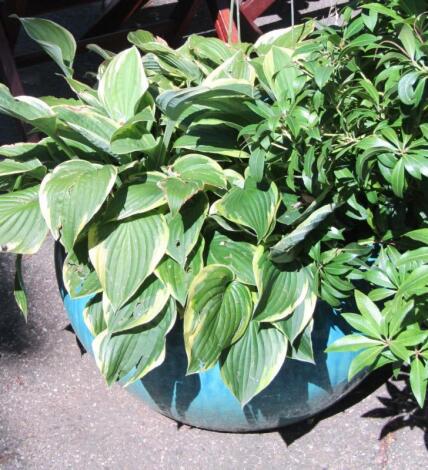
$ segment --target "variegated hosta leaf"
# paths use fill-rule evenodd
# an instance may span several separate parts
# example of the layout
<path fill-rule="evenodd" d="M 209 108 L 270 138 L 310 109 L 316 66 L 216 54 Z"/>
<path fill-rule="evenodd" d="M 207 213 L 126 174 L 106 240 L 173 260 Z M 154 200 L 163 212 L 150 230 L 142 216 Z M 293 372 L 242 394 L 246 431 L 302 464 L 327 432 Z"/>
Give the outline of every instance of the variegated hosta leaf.
<path fill-rule="evenodd" d="M 172 216 L 175 216 L 182 206 L 196 194 L 203 189 L 203 183 L 196 181 L 186 181 L 180 178 L 173 176 L 175 177 L 168 177 L 162 180 L 158 184 L 159 188 L 162 190 L 169 205 Z"/>
<path fill-rule="evenodd" d="M 189 286 L 193 279 L 201 270 L 204 264 L 203 255 L 205 244 L 205 240 L 201 237 L 189 256 L 185 267 L 176 262 L 173 258 L 167 256 L 161 261 L 156 270 L 155 273 L 169 289 L 171 295 L 183 306 L 185 305 Z"/>
<path fill-rule="evenodd" d="M 84 321 L 89 330 L 94 337 L 98 335 L 107 328 L 106 321 L 105 323 L 104 317 L 102 300 L 102 296 L 103 295 L 99 294 L 94 297 L 87 303 L 83 312 Z"/>
<path fill-rule="evenodd" d="M 108 114 L 111 118 L 120 123 L 123 124 L 135 115 L 137 111 L 137 104 L 147 90 L 149 85 L 144 70 L 140 55 L 136 47 L 132 47 L 123 51 L 114 57 L 110 62 L 100 80 L 98 90 L 99 98 Z"/>
<path fill-rule="evenodd" d="M 115 182 L 117 174 L 117 168 L 111 165 L 104 165 L 92 164 L 83 160 L 71 160 L 57 166 L 54 171 L 45 177 L 40 188 L 40 206 L 45 220 L 55 239 L 59 239 L 68 251 L 72 251 L 75 242 L 79 234 L 94 215 L 98 212 L 111 190 Z"/>
<path fill-rule="evenodd" d="M 48 228 L 41 214 L 39 203 L 39 194 L 40 184 L 23 190 L 13 192 L 6 194 L 0 195 L 0 244 L 3 251 L 9 251 L 21 254 L 32 254 L 38 251 L 46 236 Z"/>
<path fill-rule="evenodd" d="M 269 385 L 281 368 L 286 358 L 288 342 L 285 336 L 271 325 L 261 325 L 254 321 L 251 321 L 245 333 L 224 355 L 221 362 L 221 374 L 224 382 L 236 398 L 244 405 Z"/>
<path fill-rule="evenodd" d="M 253 259 L 256 251 L 256 247 L 247 242 L 235 241 L 216 231 L 210 244 L 207 261 L 208 264 L 220 264 L 228 266 L 234 273 L 238 281 L 251 285 L 255 285 L 255 280 L 253 270 Z"/>
<path fill-rule="evenodd" d="M 257 321 L 264 322 L 271 322 L 280 320 L 290 315 L 296 308 L 299 304 L 303 302 L 308 292 L 310 279 L 309 275 L 304 269 L 287 271 L 285 268 L 273 263 L 269 258 L 267 253 L 261 246 L 257 248 L 253 263 L 254 274 L 259 295 L 259 299 L 255 309 L 254 317 Z"/>
<path fill-rule="evenodd" d="M 102 288 L 96 273 L 88 264 L 88 260 L 79 260 L 78 256 L 71 250 L 67 255 L 63 267 L 63 279 L 65 287 L 72 298 L 80 298 L 100 292 Z"/>
<path fill-rule="evenodd" d="M 169 236 L 167 252 L 170 256 L 183 266 L 185 265 L 187 257 L 191 252 L 197 243 L 200 232 L 206 218 L 208 211 L 208 201 L 205 194 L 199 194 L 193 198 L 173 217 L 168 217 Z"/>
<path fill-rule="evenodd" d="M 28 123 L 50 136 L 55 135 L 57 124 L 57 118 L 55 114 L 49 106 L 39 99 L 34 97 L 26 96 L 13 97 L 7 87 L 0 82 L 0 112 L 7 115 Z"/>
<path fill-rule="evenodd" d="M 215 161 L 202 155 L 194 154 L 190 154 L 183 157 L 178 158 L 173 164 L 171 169 L 174 174 L 186 181 L 199 181 L 203 184 L 220 188 L 224 188 L 228 185 L 221 166 Z"/>
<path fill-rule="evenodd" d="M 225 266 L 217 265 L 210 265 L 203 269 L 194 279 L 190 287 L 187 305 L 184 315 L 184 336 L 186 351 L 188 359 L 188 373 L 200 372 L 211 368 L 218 360 L 222 351 L 240 338 L 244 333 L 252 314 L 252 302 L 250 290 L 246 286 L 235 280 L 233 272 Z"/>
<path fill-rule="evenodd" d="M 287 255 L 297 244 L 304 240 L 309 233 L 316 228 L 335 210 L 336 206 L 335 204 L 328 204 L 316 210 L 310 215 L 291 232 L 286 235 L 276 244 L 271 249 L 271 258 L 278 262 L 289 261 Z"/>
<path fill-rule="evenodd" d="M 101 372 L 109 384 L 127 376 L 127 383 L 131 383 L 141 378 L 164 361 L 165 355 L 165 337 L 174 325 L 176 318 L 176 303 L 171 299 L 158 316 L 150 323 L 139 327 L 131 332 L 125 332 L 113 334 L 105 330 L 94 339 L 93 348 L 96 361 Z M 132 374 L 130 378 L 127 374 Z"/>
<path fill-rule="evenodd" d="M 295 340 L 305 329 L 312 319 L 314 314 L 317 303 L 317 296 L 311 285 L 306 294 L 305 298 L 296 308 L 288 318 L 274 322 L 273 325 L 276 327 L 287 337 L 291 344 L 293 344 Z"/>
<path fill-rule="evenodd" d="M 108 207 L 104 216 L 106 220 L 114 219 L 119 220 L 125 219 L 132 216 L 150 211 L 165 204 L 166 200 L 163 191 L 158 187 L 158 182 L 164 180 L 164 175 L 157 172 L 149 172 L 140 177 L 135 184 L 123 185 L 114 195 Z"/>
<path fill-rule="evenodd" d="M 110 143 L 112 137 L 118 128 L 118 125 L 112 120 L 105 116 L 93 111 L 91 108 L 83 106 L 66 106 L 62 105 L 54 107 L 55 112 L 57 113 L 61 120 L 65 122 L 71 129 L 80 135 L 96 148 L 101 150 L 107 154 L 114 155 Z"/>
<path fill-rule="evenodd" d="M 232 188 L 216 205 L 217 212 L 225 218 L 233 222 L 251 229 L 257 236 L 259 242 L 263 240 L 269 233 L 272 227 L 279 204 L 278 189 L 273 181 L 267 190 L 262 190 L 251 187 L 244 187 L 243 189 L 236 187 Z"/>
<path fill-rule="evenodd" d="M 0 176 L 6 176 L 26 173 L 42 167 L 41 163 L 38 159 L 35 158 L 31 159 L 22 159 L 18 160 L 10 159 L 6 159 L 0 162 Z"/>
<path fill-rule="evenodd" d="M 123 221 L 106 223 L 92 226 L 89 232 L 89 253 L 91 261 L 98 275 L 105 294 L 110 301 L 114 309 L 118 309 L 128 301 L 134 295 L 145 280 L 154 270 L 165 253 L 168 241 L 168 227 L 163 214 L 149 214 Z"/>
<path fill-rule="evenodd" d="M 116 310 L 110 306 L 104 313 L 105 320 L 107 324 L 108 332 L 113 333 L 129 330 L 151 322 L 162 310 L 167 302 L 170 296 L 169 290 L 162 281 L 152 274 L 146 280 L 131 300 L 120 308 Z"/>
<path fill-rule="evenodd" d="M 40 157 L 40 155 L 45 153 L 45 150 L 42 144 L 47 140 L 43 138 L 43 140 L 36 143 L 27 142 L 4 145 L 0 147 L 0 156 L 2 157 L 18 159 L 27 159 Z"/>
<path fill-rule="evenodd" d="M 73 72 L 72 68 L 76 50 L 76 42 L 72 34 L 67 30 L 61 26 L 49 20 L 41 18 L 21 18 L 20 20 L 23 27 L 30 38 L 37 42 L 42 48 L 57 64 L 62 70 L 66 76 L 72 76 Z"/>
<path fill-rule="evenodd" d="M 148 152 L 156 147 L 157 142 L 151 133 L 147 129 L 145 125 L 137 122 L 137 123 L 125 125 L 117 130 L 112 137 L 111 142 L 111 148 L 114 153 L 119 155 L 128 154 L 134 152 Z"/>
<path fill-rule="evenodd" d="M 292 359 L 310 363 L 315 364 L 313 348 L 312 341 L 312 333 L 315 321 L 311 320 L 304 330 L 291 347 L 291 357 Z"/>

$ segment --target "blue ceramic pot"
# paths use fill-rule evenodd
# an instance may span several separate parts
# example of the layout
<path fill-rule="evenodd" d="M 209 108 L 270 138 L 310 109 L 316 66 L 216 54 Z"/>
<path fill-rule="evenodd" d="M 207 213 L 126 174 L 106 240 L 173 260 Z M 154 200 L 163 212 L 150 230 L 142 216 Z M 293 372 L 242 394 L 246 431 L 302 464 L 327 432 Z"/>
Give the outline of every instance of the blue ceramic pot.
<path fill-rule="evenodd" d="M 332 405 L 359 383 L 365 376 L 364 372 L 349 383 L 347 379 L 349 367 L 356 353 L 324 353 L 326 347 L 349 332 L 349 328 L 336 312 L 324 302 L 319 302 L 315 312 L 312 339 L 316 365 L 288 359 L 272 383 L 263 391 L 243 407 L 222 382 L 218 365 L 204 373 L 186 376 L 187 360 L 183 343 L 182 326 L 180 320 L 167 337 L 167 352 L 165 362 L 142 379 L 126 388 L 133 393 L 154 410 L 175 420 L 193 426 L 211 430 L 231 432 L 251 432 L 278 428 L 307 418 Z M 92 352 L 92 335 L 83 321 L 83 310 L 90 297 L 79 299 L 72 299 L 64 289 L 61 274 L 64 257 L 62 249 L 57 247 L 55 259 L 60 290 L 71 324 L 77 336 L 88 352 Z"/>

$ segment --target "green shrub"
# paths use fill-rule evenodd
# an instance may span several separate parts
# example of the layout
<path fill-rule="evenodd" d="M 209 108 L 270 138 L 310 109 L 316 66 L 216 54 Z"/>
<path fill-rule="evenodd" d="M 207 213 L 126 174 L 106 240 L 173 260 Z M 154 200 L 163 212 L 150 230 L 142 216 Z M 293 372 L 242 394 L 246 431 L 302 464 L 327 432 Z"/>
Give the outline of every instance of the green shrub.
<path fill-rule="evenodd" d="M 190 374 L 207 370 L 219 361 L 224 383 L 243 404 L 269 385 L 287 358 L 313 362 L 311 339 L 314 308 L 320 300 L 339 310 L 355 309 L 342 315 L 356 332 L 331 345 L 329 351 L 362 350 L 351 365 L 350 378 L 364 369 L 392 363 L 397 372 L 403 363 L 410 365 L 410 383 L 420 406 L 424 403 L 427 377 L 428 226 L 427 222 L 428 130 L 427 92 L 428 66 L 428 21 L 423 2 L 390 0 L 384 4 L 360 2 L 361 10 L 344 9 L 344 26 L 315 28 L 314 22 L 266 34 L 255 44 L 226 45 L 213 38 L 191 37 L 177 51 L 142 30 L 128 36 L 134 46 L 117 55 L 95 48 L 103 56 L 95 88 L 73 79 L 74 39 L 61 27 L 41 19 L 21 19 L 27 32 L 60 66 L 77 99 L 14 97 L 0 84 L 0 111 L 27 122 L 46 135 L 38 144 L 24 143 L 1 147 L 0 178 L 0 242 L 5 250 L 21 254 L 36 253 L 49 229 L 65 248 L 64 282 L 72 298 L 94 294 L 85 311 L 85 321 L 95 337 L 94 350 L 99 367 L 109 384 L 126 376 L 132 383 L 163 362 L 166 336 L 176 322 L 182 324 Z M 19 304 L 26 303 L 19 289 Z"/>

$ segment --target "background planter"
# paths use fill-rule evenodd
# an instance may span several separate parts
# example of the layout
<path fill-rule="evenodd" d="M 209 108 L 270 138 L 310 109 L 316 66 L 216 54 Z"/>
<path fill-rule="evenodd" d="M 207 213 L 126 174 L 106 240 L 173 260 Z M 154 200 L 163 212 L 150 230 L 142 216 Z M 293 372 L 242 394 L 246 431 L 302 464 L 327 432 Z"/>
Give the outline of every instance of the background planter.
<path fill-rule="evenodd" d="M 326 347 L 349 332 L 349 327 L 332 308 L 323 302 L 319 302 L 315 312 L 315 323 L 312 338 L 316 365 L 288 359 L 273 382 L 243 408 L 222 382 L 218 365 L 205 373 L 186 376 L 187 360 L 184 347 L 180 321 L 167 337 L 167 354 L 163 364 L 151 372 L 143 379 L 126 388 L 139 397 L 153 409 L 177 421 L 198 427 L 216 431 L 243 432 L 266 430 L 284 426 L 304 419 L 332 405 L 361 381 L 365 377 L 365 373 L 360 374 L 349 383 L 347 379 L 350 364 L 357 353 L 324 353 Z M 64 304 L 74 331 L 88 352 L 92 352 L 91 344 L 93 337 L 83 321 L 83 310 L 90 297 L 75 300 L 70 297 L 63 286 L 61 274 L 64 255 L 62 248 L 57 244 L 55 252 L 55 260 L 59 285 Z"/>

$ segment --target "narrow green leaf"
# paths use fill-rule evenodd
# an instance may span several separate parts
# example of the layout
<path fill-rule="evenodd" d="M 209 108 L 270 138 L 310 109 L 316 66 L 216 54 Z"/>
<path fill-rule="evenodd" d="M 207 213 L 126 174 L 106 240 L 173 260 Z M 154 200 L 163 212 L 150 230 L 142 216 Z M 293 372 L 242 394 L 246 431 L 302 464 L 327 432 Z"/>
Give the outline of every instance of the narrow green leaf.
<path fill-rule="evenodd" d="M 428 228 L 422 228 L 424 229 L 419 229 L 411 231 L 406 233 L 405 236 L 417 241 L 419 241 L 428 245 Z"/>
<path fill-rule="evenodd" d="M 427 385 L 427 376 L 426 369 L 423 363 L 420 358 L 416 358 L 411 362 L 410 377 L 410 384 L 414 395 L 420 407 L 423 408 L 425 401 Z"/>
<path fill-rule="evenodd" d="M 382 352 L 385 346 L 374 346 L 366 349 L 357 355 L 353 360 L 349 369 L 348 376 L 348 380 L 350 380 L 357 374 L 364 369 L 374 367 L 379 356 Z"/>
<path fill-rule="evenodd" d="M 15 269 L 14 294 L 15 300 L 17 304 L 25 319 L 27 320 L 28 312 L 28 303 L 22 272 L 22 255 L 17 255 Z"/>
<path fill-rule="evenodd" d="M 356 351 L 372 347 L 382 345 L 381 341 L 368 338 L 362 335 L 356 334 L 352 334 L 343 337 L 335 341 L 334 343 L 327 347 L 326 352 L 333 352 Z"/>

